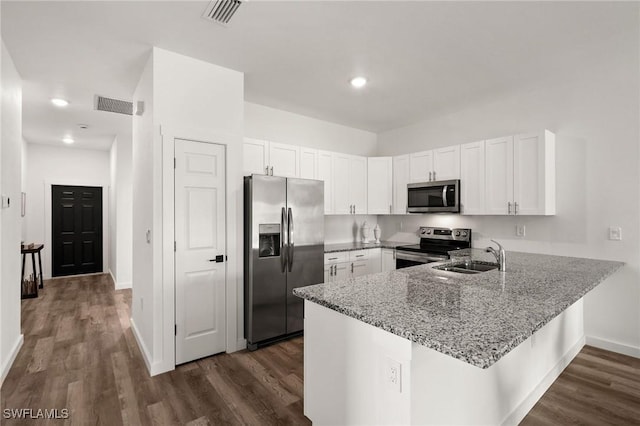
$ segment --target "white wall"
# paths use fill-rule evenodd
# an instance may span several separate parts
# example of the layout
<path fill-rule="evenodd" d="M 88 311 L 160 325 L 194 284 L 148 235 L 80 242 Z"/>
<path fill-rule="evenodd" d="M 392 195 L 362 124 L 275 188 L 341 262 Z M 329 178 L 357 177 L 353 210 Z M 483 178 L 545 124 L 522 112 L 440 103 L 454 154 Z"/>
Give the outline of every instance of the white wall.
<path fill-rule="evenodd" d="M 109 237 L 109 213 L 110 155 L 108 151 L 80 149 L 64 146 L 43 145 L 29 143 L 27 147 L 27 202 L 26 209 L 27 233 L 25 242 L 46 243 L 42 253 L 42 259 L 45 278 L 51 278 L 51 185 L 60 184 L 64 185 L 103 186 L 103 263 L 104 271 L 108 271 L 109 259 L 109 251 L 108 247 Z"/>
<path fill-rule="evenodd" d="M 392 155 L 546 128 L 556 133 L 557 183 L 557 215 L 552 217 L 482 217 L 443 215 L 379 216 L 379 222 L 385 239 L 413 240 L 419 225 L 470 227 L 474 229 L 475 246 L 486 246 L 490 237 L 502 241 L 507 249 L 535 252 L 626 261 L 627 266 L 588 295 L 585 300 L 585 329 L 592 342 L 640 357 L 640 259 L 638 219 L 640 215 L 639 184 L 639 139 L 639 46 L 637 32 L 602 41 L 588 52 L 598 59 L 596 66 L 580 69 L 569 79 L 547 79 L 545 84 L 498 96 L 445 115 L 434 117 L 414 125 L 378 134 L 379 155 Z M 607 241 L 607 229 L 609 225 L 622 226 L 623 241 Z M 526 238 L 515 238 L 515 224 L 526 224 Z M 405 232 L 400 231 L 401 221 Z"/>
<path fill-rule="evenodd" d="M 377 138 L 375 133 L 349 127 L 253 103 L 244 102 L 245 126 L 245 136 L 253 138 L 309 147 L 330 151 L 341 152 L 356 155 L 371 156 L 375 155 L 377 148 Z"/>
<path fill-rule="evenodd" d="M 109 246 L 110 250 L 109 261 L 109 267 L 116 289 L 130 288 L 132 280 L 132 218 L 133 214 L 132 199 L 132 167 L 131 134 L 123 134 L 117 136 L 112 145 L 110 152 L 110 185 L 109 216 L 110 220 L 109 227 Z"/>
<path fill-rule="evenodd" d="M 163 181 L 172 182 L 173 162 L 164 164 L 163 153 L 172 158 L 173 137 L 179 137 L 225 144 L 227 159 L 227 251 L 229 258 L 227 265 L 227 351 L 237 350 L 242 343 L 243 331 L 239 309 L 242 304 L 242 169 L 243 103 L 243 74 L 211 64 L 160 49 L 154 48 L 134 95 L 134 102 L 144 100 L 146 111 L 142 117 L 134 117 L 133 152 L 133 203 L 135 213 L 133 228 L 133 246 L 134 254 L 132 307 L 134 332 L 142 348 L 152 375 L 173 369 L 175 365 L 173 276 L 170 272 L 173 264 L 173 234 L 172 205 L 164 204 L 172 200 L 173 192 Z M 151 244 L 146 243 L 145 232 L 151 230 Z"/>
<path fill-rule="evenodd" d="M 22 109 L 22 98 L 21 79 L 5 46 L 1 43 L 1 91 L 0 168 L 0 193 L 10 198 L 10 206 L 1 210 L 0 226 L 1 232 L 0 237 L 0 383 L 4 380 L 23 342 L 20 324 L 21 310 L 20 293 L 21 271 L 21 256 L 19 246 L 21 239 L 20 197 L 21 189 Z"/>

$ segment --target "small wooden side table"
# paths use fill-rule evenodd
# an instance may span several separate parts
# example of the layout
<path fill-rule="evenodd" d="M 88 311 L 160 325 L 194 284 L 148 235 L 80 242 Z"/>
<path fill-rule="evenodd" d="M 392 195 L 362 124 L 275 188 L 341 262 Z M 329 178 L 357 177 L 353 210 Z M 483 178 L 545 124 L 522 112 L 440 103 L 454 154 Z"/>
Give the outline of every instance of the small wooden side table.
<path fill-rule="evenodd" d="M 21 248 L 22 260 L 22 280 L 24 280 L 25 264 L 27 254 L 31 254 L 32 262 L 32 268 L 34 276 L 34 279 L 38 280 L 38 271 L 39 269 L 39 288 L 42 289 L 43 287 L 43 277 L 41 261 L 41 252 L 45 244 L 37 244 L 30 248 L 25 246 Z M 36 284 L 35 289 L 35 293 L 27 295 L 23 294 L 21 298 L 37 297 L 38 293 L 37 291 L 38 287 Z M 38 256 L 38 270 L 36 267 L 35 257 L 36 253 Z"/>

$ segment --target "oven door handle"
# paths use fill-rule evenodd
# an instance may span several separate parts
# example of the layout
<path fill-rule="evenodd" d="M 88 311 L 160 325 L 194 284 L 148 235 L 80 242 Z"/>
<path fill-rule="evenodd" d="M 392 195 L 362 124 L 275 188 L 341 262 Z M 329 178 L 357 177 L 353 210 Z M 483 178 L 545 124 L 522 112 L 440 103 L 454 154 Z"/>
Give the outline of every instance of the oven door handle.
<path fill-rule="evenodd" d="M 428 256 L 417 254 L 410 253 L 400 250 L 396 250 L 396 259 L 404 260 L 408 260 L 423 263 L 434 262 L 438 262 L 447 260 L 447 257 L 432 256 Z"/>

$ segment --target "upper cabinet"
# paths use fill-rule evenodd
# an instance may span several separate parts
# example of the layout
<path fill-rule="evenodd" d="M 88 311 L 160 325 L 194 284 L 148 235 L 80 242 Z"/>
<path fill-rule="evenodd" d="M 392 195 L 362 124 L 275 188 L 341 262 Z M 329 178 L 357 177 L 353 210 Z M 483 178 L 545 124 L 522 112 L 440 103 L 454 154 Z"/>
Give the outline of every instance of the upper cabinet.
<path fill-rule="evenodd" d="M 407 195 L 408 197 L 407 185 L 410 181 L 410 155 L 393 156 L 393 214 L 407 214 Z"/>
<path fill-rule="evenodd" d="M 440 180 L 460 179 L 460 145 L 454 146 L 440 148 L 428 151 L 417 152 L 409 155 L 410 182 L 426 182 Z"/>
<path fill-rule="evenodd" d="M 300 150 L 300 173 L 298 177 L 306 179 L 319 179 L 318 169 L 319 165 L 318 154 L 319 151 L 311 148 L 301 147 Z"/>
<path fill-rule="evenodd" d="M 332 214 L 334 210 L 333 197 L 333 188 L 332 165 L 332 158 L 333 156 L 331 152 L 323 151 L 318 151 L 317 164 L 317 179 L 324 181 L 324 198 L 325 214 Z"/>
<path fill-rule="evenodd" d="M 270 142 L 269 145 L 269 160 L 270 174 L 274 176 L 289 177 L 295 178 L 300 176 L 300 147 L 292 145 Z"/>
<path fill-rule="evenodd" d="M 461 184 L 460 188 L 461 192 L 461 213 L 470 215 L 475 214 L 484 214 L 485 210 L 485 141 L 481 141 L 461 145 L 460 150 L 461 164 L 460 168 L 461 172 Z"/>
<path fill-rule="evenodd" d="M 269 142 L 255 139 L 245 138 L 243 146 L 243 169 L 245 175 L 258 174 L 269 174 Z"/>
<path fill-rule="evenodd" d="M 332 170 L 331 177 L 333 186 L 332 190 L 333 196 L 332 204 L 334 209 L 329 213 L 336 214 L 367 214 L 367 158 L 338 153 L 332 153 Z"/>
<path fill-rule="evenodd" d="M 351 156 L 349 165 L 350 169 L 349 180 L 346 186 L 349 186 L 350 201 L 353 205 L 353 214 L 367 214 L 368 199 L 367 194 L 367 157 L 355 156 Z"/>
<path fill-rule="evenodd" d="M 245 137 L 243 147 L 243 167 L 245 175 L 256 174 L 262 174 L 286 177 L 300 177 L 300 147 L 292 145 L 278 143 L 248 138 Z"/>
<path fill-rule="evenodd" d="M 367 214 L 388 214 L 392 213 L 393 197 L 393 161 L 392 157 L 368 157 L 367 172 L 368 177 L 367 182 L 368 205 Z"/>
<path fill-rule="evenodd" d="M 555 215 L 555 135 L 546 130 L 540 132 L 499 138 L 485 141 L 485 201 L 486 205 L 484 214 L 493 215 Z"/>

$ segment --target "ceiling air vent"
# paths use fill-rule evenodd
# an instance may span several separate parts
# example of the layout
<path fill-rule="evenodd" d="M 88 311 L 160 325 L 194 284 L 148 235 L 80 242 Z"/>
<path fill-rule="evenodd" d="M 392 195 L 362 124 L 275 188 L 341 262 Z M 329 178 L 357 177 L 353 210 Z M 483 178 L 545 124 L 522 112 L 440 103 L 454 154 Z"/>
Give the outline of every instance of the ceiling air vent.
<path fill-rule="evenodd" d="M 228 23 L 238 9 L 242 2 L 239 0 L 213 0 L 207 7 L 202 16 L 203 18 L 225 25 Z"/>
<path fill-rule="evenodd" d="M 129 115 L 133 115 L 133 102 L 109 98 L 96 95 L 95 100 L 95 109 L 99 111 L 104 111 L 116 113 Z"/>

